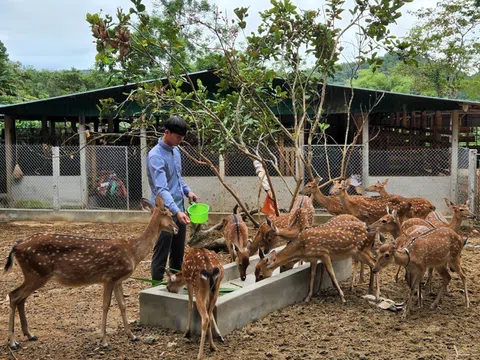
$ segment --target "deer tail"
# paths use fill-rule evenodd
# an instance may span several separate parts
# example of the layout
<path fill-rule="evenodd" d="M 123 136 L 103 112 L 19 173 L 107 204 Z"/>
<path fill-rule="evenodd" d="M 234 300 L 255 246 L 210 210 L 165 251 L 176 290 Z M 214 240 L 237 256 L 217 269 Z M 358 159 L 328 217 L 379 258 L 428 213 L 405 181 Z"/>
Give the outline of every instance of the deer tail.
<path fill-rule="evenodd" d="M 5 272 L 8 272 L 11 268 L 13 264 L 13 256 L 16 250 L 16 244 L 14 244 L 7 258 L 7 260 L 4 269 Z"/>
<path fill-rule="evenodd" d="M 216 288 L 216 281 L 220 273 L 220 271 L 218 267 L 214 267 L 212 271 L 208 272 L 206 269 L 202 269 L 200 273 L 201 277 L 205 280 L 209 280 L 209 284 L 210 292 L 215 295 L 217 289 Z"/>

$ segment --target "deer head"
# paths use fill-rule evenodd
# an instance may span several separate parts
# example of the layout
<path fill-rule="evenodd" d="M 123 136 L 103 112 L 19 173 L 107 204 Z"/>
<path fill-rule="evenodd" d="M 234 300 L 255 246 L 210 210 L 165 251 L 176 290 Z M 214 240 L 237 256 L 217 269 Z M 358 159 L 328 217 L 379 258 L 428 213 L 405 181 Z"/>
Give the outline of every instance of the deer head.
<path fill-rule="evenodd" d="M 255 276 L 256 282 L 258 282 L 266 278 L 267 278 L 271 277 L 274 270 L 273 266 L 276 261 L 276 259 L 277 255 L 275 250 L 274 249 L 268 257 L 266 257 L 260 248 L 259 250 L 259 255 L 261 260 L 257 263 L 255 270 Z"/>
<path fill-rule="evenodd" d="M 236 244 L 233 244 L 234 251 L 236 255 L 236 261 L 240 276 L 241 280 L 245 282 L 247 269 L 250 263 L 249 256 L 250 258 L 250 251 L 252 244 L 253 243 L 249 240 L 247 243 L 246 247 L 243 249 L 239 249 Z"/>
<path fill-rule="evenodd" d="M 374 192 L 381 193 L 386 189 L 384 189 L 385 187 L 388 183 L 389 179 L 385 179 L 382 183 L 382 181 L 378 181 L 374 184 L 370 186 L 365 189 L 368 192 Z"/>
<path fill-rule="evenodd" d="M 392 233 L 398 232 L 401 224 L 398 214 L 396 209 L 390 212 L 390 210 L 387 205 L 387 214 L 378 220 L 368 226 L 371 230 L 380 231 L 386 231 Z"/>
<path fill-rule="evenodd" d="M 304 187 L 300 192 L 301 195 L 310 195 L 314 193 L 318 188 L 318 187 L 323 179 L 324 178 L 318 177 L 313 180 L 307 183 Z"/>
<path fill-rule="evenodd" d="M 159 195 L 157 195 L 155 200 L 155 204 L 153 205 L 146 199 L 142 198 L 141 203 L 142 209 L 145 211 L 151 212 L 153 218 L 159 219 L 159 224 L 158 222 L 159 227 L 164 231 L 176 234 L 178 233 L 178 227 L 175 223 L 172 218 L 172 213 L 165 206 L 163 198 Z"/>
<path fill-rule="evenodd" d="M 375 273 L 379 272 L 382 269 L 386 266 L 394 261 L 394 256 L 397 249 L 396 249 L 394 244 L 383 244 L 377 251 L 377 258 L 376 263 L 372 271 Z"/>
<path fill-rule="evenodd" d="M 167 280 L 167 284 L 166 286 L 168 291 L 174 293 L 179 293 L 179 292 L 186 284 L 186 282 L 181 272 L 174 274 L 172 274 L 169 270 L 168 268 L 165 272 Z"/>
<path fill-rule="evenodd" d="M 336 196 L 347 191 L 350 185 L 351 181 L 350 177 L 349 179 L 340 181 L 335 181 L 333 184 L 333 185 L 330 190 L 330 195 L 335 196 Z"/>
<path fill-rule="evenodd" d="M 466 200 L 468 201 L 463 205 L 457 205 L 451 201 L 446 198 L 445 199 L 446 205 L 452 210 L 454 214 L 459 214 L 460 218 L 465 219 L 476 219 L 476 215 L 472 212 L 471 211 L 469 207 L 470 203 L 470 200 Z"/>

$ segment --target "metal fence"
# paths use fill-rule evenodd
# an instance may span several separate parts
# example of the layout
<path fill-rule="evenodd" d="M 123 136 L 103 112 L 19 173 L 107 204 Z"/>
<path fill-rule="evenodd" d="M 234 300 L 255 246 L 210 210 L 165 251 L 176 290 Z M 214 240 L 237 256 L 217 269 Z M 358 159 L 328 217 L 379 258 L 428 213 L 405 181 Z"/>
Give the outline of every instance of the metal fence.
<path fill-rule="evenodd" d="M 143 159 L 140 146 L 88 146 L 84 149 L 74 146 L 53 147 L 45 145 L 14 145 L 7 149 L 5 145 L 0 145 L 0 207 L 36 209 L 109 209 L 138 210 L 141 198 L 150 191 L 142 188 L 142 183 L 147 187 L 142 168 Z M 365 157 L 363 146 L 353 146 L 346 154 L 346 176 L 357 175 L 366 187 L 375 179 L 388 178 L 400 179 L 392 191 L 407 196 L 429 196 L 439 203 L 443 203 L 443 197 L 451 198 L 451 149 L 391 150 L 370 150 L 368 158 L 369 167 L 368 172 L 363 168 Z M 252 160 L 238 151 L 230 150 L 222 156 L 218 152 L 206 150 L 205 154 L 224 177 L 225 181 L 254 208 L 258 205 L 259 182 L 256 178 Z M 212 211 L 229 211 L 233 208 L 234 200 L 207 166 L 198 164 L 182 153 L 183 175 L 194 191 L 201 194 L 202 200 L 212 205 Z M 285 181 L 275 176 L 275 188 L 280 195 L 281 207 L 288 206 L 290 191 L 296 186 L 292 176 L 297 172 L 294 149 L 290 147 L 263 149 L 264 156 L 275 160 L 275 166 L 285 178 Z M 344 146 L 313 146 L 312 161 L 314 174 L 325 179 L 334 178 L 340 175 Z M 459 148 L 458 155 L 456 201 L 463 203 L 471 196 L 471 178 L 476 166 L 469 149 Z M 268 164 L 269 174 L 276 175 L 273 163 Z M 11 158 L 11 165 L 6 166 L 6 157 Z M 23 176 L 17 176 L 19 168 Z M 260 191 L 262 203 L 264 195 Z M 305 145 L 304 152 L 309 151 Z M 324 189 L 326 195 L 329 189 Z"/>

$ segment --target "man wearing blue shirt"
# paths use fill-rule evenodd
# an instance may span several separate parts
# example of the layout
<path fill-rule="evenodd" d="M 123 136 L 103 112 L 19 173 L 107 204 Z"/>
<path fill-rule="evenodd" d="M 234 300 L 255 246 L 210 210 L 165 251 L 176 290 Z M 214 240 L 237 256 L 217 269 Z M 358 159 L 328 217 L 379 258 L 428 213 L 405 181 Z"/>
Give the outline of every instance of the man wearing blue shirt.
<path fill-rule="evenodd" d="M 160 194 L 164 200 L 166 206 L 172 213 L 179 228 L 179 232 L 175 235 L 165 232 L 161 233 L 154 249 L 151 266 L 152 279 L 162 281 L 164 274 L 168 256 L 170 256 L 169 265 L 173 272 L 180 271 L 183 259 L 186 234 L 186 224 L 190 223 L 190 218 L 185 214 L 184 199 L 185 195 L 192 201 L 197 202 L 198 198 L 184 182 L 182 178 L 181 155 L 177 147 L 183 140 L 187 132 L 187 123 L 182 119 L 176 116 L 172 116 L 166 121 L 164 136 L 158 140 L 158 144 L 152 148 L 147 157 L 147 164 L 148 178 L 152 193 L 152 203 L 154 203 L 156 195 Z"/>

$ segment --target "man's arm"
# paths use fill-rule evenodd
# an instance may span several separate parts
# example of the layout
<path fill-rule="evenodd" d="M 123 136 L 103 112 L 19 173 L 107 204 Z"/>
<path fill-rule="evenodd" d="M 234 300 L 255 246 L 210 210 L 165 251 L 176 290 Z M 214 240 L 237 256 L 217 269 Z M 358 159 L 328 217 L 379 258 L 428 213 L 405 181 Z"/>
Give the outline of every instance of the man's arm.
<path fill-rule="evenodd" d="M 165 202 L 165 206 L 171 211 L 173 215 L 176 215 L 180 210 L 176 204 L 168 188 L 168 187 L 165 169 L 165 164 L 163 159 L 157 156 L 155 157 L 150 157 L 147 163 L 147 170 L 152 180 L 153 186 L 153 192 L 155 195 L 160 194 Z"/>

